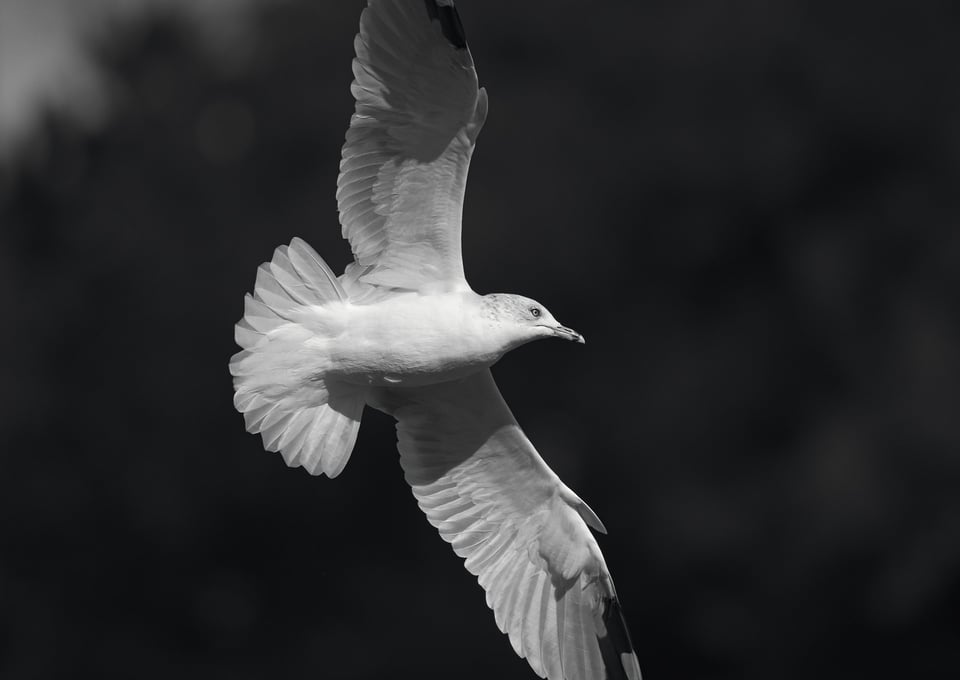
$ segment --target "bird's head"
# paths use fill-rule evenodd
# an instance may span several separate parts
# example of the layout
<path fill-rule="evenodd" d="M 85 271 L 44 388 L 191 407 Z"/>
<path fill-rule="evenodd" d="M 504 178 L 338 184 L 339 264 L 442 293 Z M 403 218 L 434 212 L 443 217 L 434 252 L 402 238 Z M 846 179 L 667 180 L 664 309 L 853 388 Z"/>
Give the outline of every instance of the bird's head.
<path fill-rule="evenodd" d="M 580 343 L 586 342 L 581 334 L 568 327 L 561 325 L 543 305 L 532 299 L 514 294 L 490 294 L 483 297 L 484 315 L 499 325 L 508 334 L 510 346 L 517 346 L 533 340 L 545 337 L 556 337 Z"/>

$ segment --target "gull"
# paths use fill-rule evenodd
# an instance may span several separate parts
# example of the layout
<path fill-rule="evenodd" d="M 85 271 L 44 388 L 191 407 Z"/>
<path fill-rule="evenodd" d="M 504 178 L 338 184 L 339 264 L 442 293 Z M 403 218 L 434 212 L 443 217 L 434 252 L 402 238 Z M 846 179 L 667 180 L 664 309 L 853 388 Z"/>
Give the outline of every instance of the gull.
<path fill-rule="evenodd" d="M 470 157 L 487 113 L 487 92 L 480 87 L 459 16 L 451 0 L 370 0 L 361 15 L 353 63 L 355 108 L 343 147 L 336 193 L 341 227 L 355 257 L 339 278 L 304 240 L 295 238 L 258 269 L 253 295 L 246 295 L 244 314 L 234 332 L 241 350 L 231 358 L 236 407 L 244 416 L 247 430 L 261 435 L 265 449 L 281 453 L 287 465 L 334 478 L 345 468 L 355 443 L 365 405 L 396 417 L 401 466 L 422 511 L 482 585 L 497 625 L 537 675 L 553 680 L 640 679 L 640 669 L 608 568 L 590 528 L 607 533 L 597 516 L 548 466 L 516 422 L 492 378 L 490 367 L 511 349 L 540 338 L 554 337 L 584 343 L 581 334 L 560 324 L 540 302 L 514 294 L 476 294 L 466 282 L 461 255 L 461 212 Z"/>

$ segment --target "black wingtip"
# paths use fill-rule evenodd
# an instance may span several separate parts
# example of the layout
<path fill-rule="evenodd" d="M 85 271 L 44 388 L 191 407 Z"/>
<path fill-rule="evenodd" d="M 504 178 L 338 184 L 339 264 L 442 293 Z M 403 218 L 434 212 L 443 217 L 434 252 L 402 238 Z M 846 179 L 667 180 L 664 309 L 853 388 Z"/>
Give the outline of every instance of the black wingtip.
<path fill-rule="evenodd" d="M 457 10 L 453 4 L 441 4 L 436 0 L 425 0 L 426 9 L 431 20 L 439 20 L 441 27 L 442 33 L 453 46 L 459 49 L 465 49 L 467 45 L 465 32 Z"/>
<path fill-rule="evenodd" d="M 617 597 L 603 598 L 602 631 L 598 631 L 597 640 L 606 671 L 608 680 L 642 680 L 636 655 Z"/>

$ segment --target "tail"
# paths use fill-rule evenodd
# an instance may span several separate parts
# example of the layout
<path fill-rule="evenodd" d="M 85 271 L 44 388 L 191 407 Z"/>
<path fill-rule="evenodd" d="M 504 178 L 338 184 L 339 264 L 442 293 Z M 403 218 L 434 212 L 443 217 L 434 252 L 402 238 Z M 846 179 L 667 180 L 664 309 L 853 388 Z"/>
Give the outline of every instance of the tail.
<path fill-rule="evenodd" d="M 236 324 L 235 339 L 242 350 L 232 357 L 230 367 L 235 389 L 234 405 L 244 416 L 248 432 L 260 433 L 267 451 L 280 451 L 289 467 L 302 466 L 313 475 L 323 473 L 332 478 L 338 475 L 346 465 L 355 443 L 365 400 L 363 388 L 328 379 L 325 374 L 325 358 L 322 353 L 324 330 L 322 308 L 330 303 L 345 302 L 347 297 L 337 278 L 314 250 L 301 239 L 295 238 L 289 246 L 277 247 L 272 262 L 262 264 L 258 270 L 253 296 L 246 295 L 244 317 Z"/>

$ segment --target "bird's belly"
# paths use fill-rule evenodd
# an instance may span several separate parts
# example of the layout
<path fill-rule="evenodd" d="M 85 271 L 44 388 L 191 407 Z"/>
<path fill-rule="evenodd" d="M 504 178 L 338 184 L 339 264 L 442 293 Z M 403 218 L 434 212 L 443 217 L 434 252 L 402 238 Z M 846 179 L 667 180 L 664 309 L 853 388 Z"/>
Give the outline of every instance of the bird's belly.
<path fill-rule="evenodd" d="M 483 347 L 483 343 L 471 334 L 424 316 L 419 322 L 400 324 L 363 323 L 363 320 L 350 326 L 347 331 L 328 346 L 333 368 L 329 373 L 344 381 L 356 384 L 383 386 L 418 386 L 448 381 L 464 377 L 491 365 L 500 357 L 501 353 L 492 349 Z"/>
<path fill-rule="evenodd" d="M 448 346 L 421 338 L 406 343 L 402 337 L 395 337 L 383 343 L 367 338 L 352 342 L 332 354 L 336 368 L 330 372 L 350 383 L 383 386 L 396 385 L 415 386 L 431 384 L 461 378 L 491 365 L 500 357 L 490 356 L 477 352 L 451 351 Z"/>

